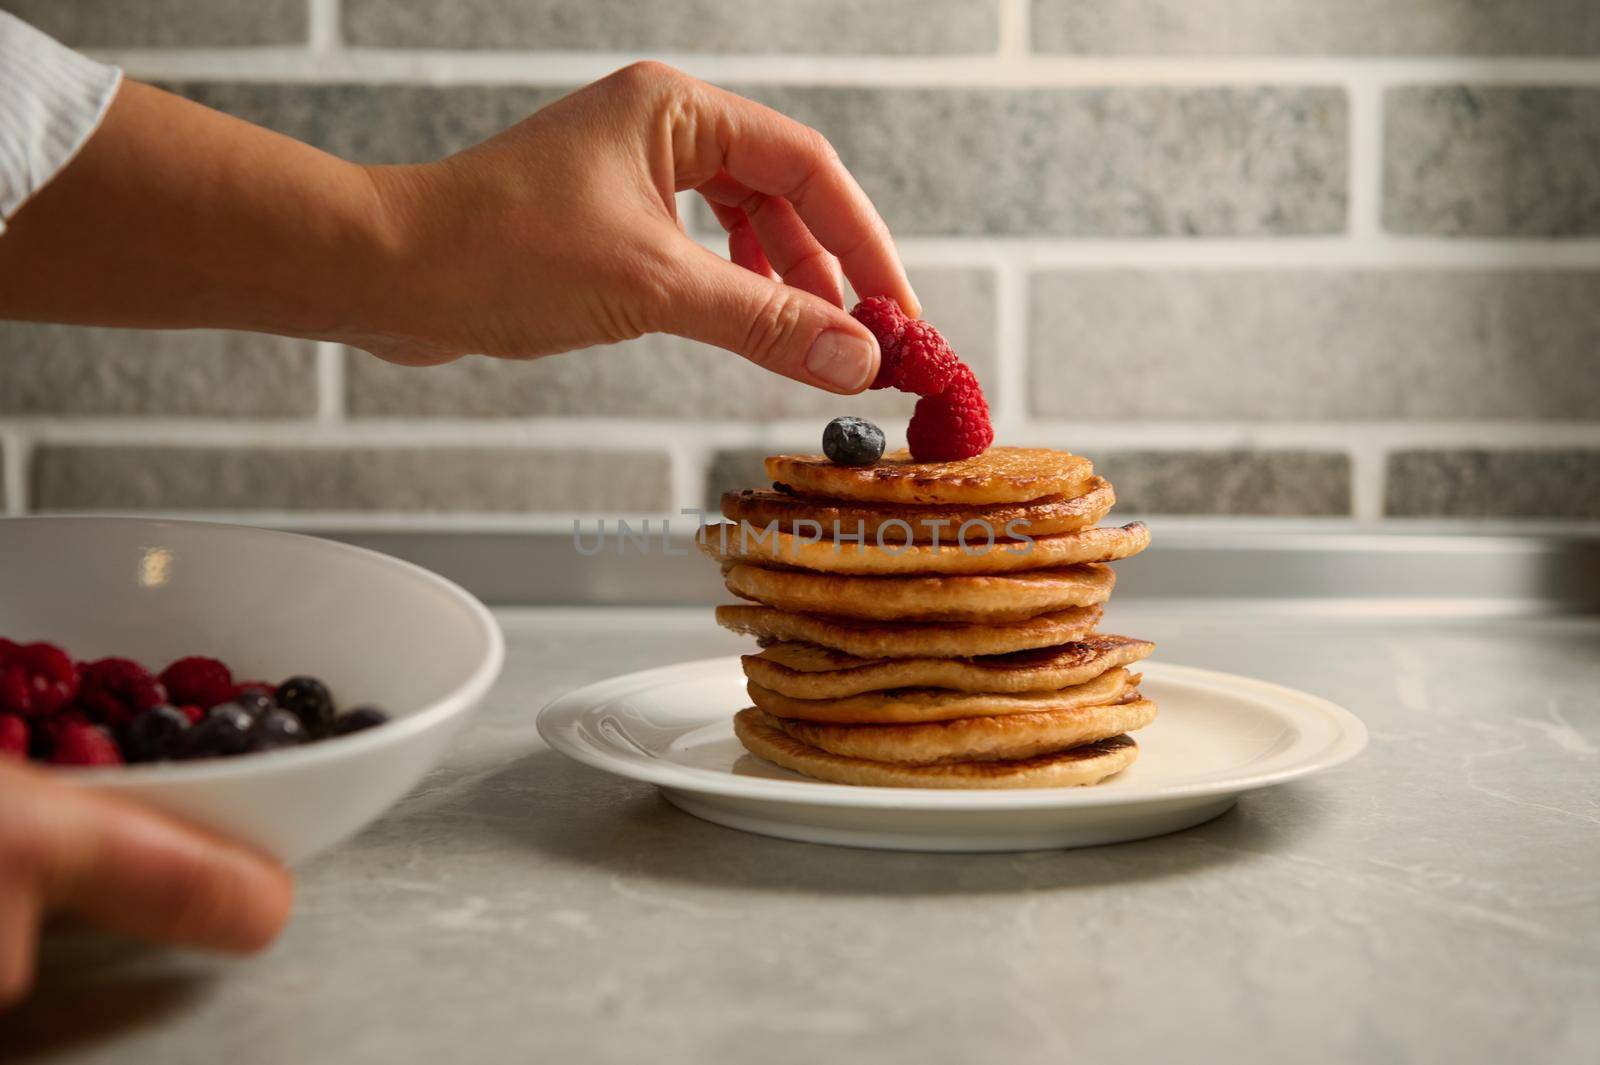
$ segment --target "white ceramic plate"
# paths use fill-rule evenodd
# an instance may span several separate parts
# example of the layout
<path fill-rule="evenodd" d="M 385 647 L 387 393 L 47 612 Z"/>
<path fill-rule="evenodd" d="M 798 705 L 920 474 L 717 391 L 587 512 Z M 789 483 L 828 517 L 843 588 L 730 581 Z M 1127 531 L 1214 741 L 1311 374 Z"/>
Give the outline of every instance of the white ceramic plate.
<path fill-rule="evenodd" d="M 1224 673 L 1157 663 L 1140 663 L 1143 692 L 1161 706 L 1156 722 L 1136 734 L 1141 756 L 1130 769 L 1094 787 L 1008 790 L 944 790 L 846 786 L 816 781 L 767 763 L 746 752 L 733 735 L 731 715 L 748 704 L 738 658 L 719 658 L 632 673 L 578 689 L 552 702 L 539 714 L 538 731 L 553 748 L 595 768 L 658 785 L 669 802 L 694 815 L 735 829 L 802 841 L 887 849 L 950 851 L 1001 851 L 1077 847 L 1138 839 L 1191 827 L 1227 811 L 1240 794 L 1333 767 L 1358 754 L 1366 744 L 1366 729 L 1353 714 L 1326 700 L 1278 685 Z"/>

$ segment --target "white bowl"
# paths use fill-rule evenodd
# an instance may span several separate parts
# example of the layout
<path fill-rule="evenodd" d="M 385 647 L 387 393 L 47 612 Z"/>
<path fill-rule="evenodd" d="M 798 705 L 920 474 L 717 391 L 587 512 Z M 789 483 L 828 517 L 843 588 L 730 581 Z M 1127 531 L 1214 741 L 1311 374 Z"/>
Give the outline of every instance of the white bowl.
<path fill-rule="evenodd" d="M 406 793 L 440 757 L 500 673 L 504 638 L 487 609 L 461 588 L 416 566 L 378 553 L 312 537 L 223 524 L 116 517 L 31 517 L 0 520 L 0 637 L 57 643 L 80 661 L 114 655 L 132 658 L 157 671 L 181 655 L 207 655 L 226 661 L 239 679 L 278 682 L 294 674 L 325 680 L 341 706 L 376 705 L 390 712 L 391 722 L 352 735 L 271 752 L 189 762 L 53 770 L 89 787 L 117 793 L 215 830 L 293 864 L 350 837 Z"/>

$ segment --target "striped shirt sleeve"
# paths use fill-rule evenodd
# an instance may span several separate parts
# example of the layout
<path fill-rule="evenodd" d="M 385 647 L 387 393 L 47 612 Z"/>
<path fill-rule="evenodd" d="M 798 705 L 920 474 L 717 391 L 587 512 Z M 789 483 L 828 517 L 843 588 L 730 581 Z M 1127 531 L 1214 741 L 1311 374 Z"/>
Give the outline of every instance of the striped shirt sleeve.
<path fill-rule="evenodd" d="M 0 233 L 4 233 L 5 223 L 33 195 L 46 185 L 76 154 L 99 125 L 120 84 L 121 71 L 78 54 L 11 15 L 0 10 Z"/>

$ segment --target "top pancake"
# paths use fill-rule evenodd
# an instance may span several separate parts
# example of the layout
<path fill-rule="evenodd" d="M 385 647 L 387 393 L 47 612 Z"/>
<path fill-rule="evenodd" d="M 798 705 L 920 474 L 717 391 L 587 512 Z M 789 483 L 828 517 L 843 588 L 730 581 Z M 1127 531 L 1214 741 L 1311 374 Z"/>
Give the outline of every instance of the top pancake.
<path fill-rule="evenodd" d="M 881 528 L 886 543 L 905 543 L 909 528 L 911 542 L 953 541 L 964 522 L 983 522 L 1003 537 L 1007 528 L 1034 536 L 1072 532 L 1093 526 L 1108 513 L 1116 501 L 1111 484 L 1100 477 L 1091 477 L 1084 495 L 1073 497 L 1052 496 L 1026 503 L 976 504 L 936 504 L 856 503 L 820 499 L 769 490 L 746 490 L 725 492 L 720 503 L 723 516 L 735 522 L 746 522 L 760 529 L 775 524 L 785 532 L 810 531 L 814 525 L 826 537 L 842 532 L 875 540 Z"/>
<path fill-rule="evenodd" d="M 1059 450 L 993 447 L 975 457 L 954 462 L 916 463 L 904 448 L 884 455 L 876 464 L 859 467 L 837 465 L 822 455 L 781 455 L 768 457 L 764 463 L 770 478 L 802 495 L 861 502 L 912 504 L 977 505 L 1027 502 L 1053 496 L 1075 497 L 1085 494 L 1094 471 L 1090 460 Z"/>

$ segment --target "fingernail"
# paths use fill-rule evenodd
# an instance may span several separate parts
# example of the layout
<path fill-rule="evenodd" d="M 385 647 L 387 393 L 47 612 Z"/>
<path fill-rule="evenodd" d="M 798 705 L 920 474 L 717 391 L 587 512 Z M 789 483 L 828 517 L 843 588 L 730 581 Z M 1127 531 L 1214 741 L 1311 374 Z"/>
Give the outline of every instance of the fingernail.
<path fill-rule="evenodd" d="M 858 391 L 865 386 L 874 362 L 874 346 L 871 340 L 841 330 L 829 329 L 821 333 L 808 351 L 805 361 L 805 369 L 818 380 L 846 391 Z"/>

